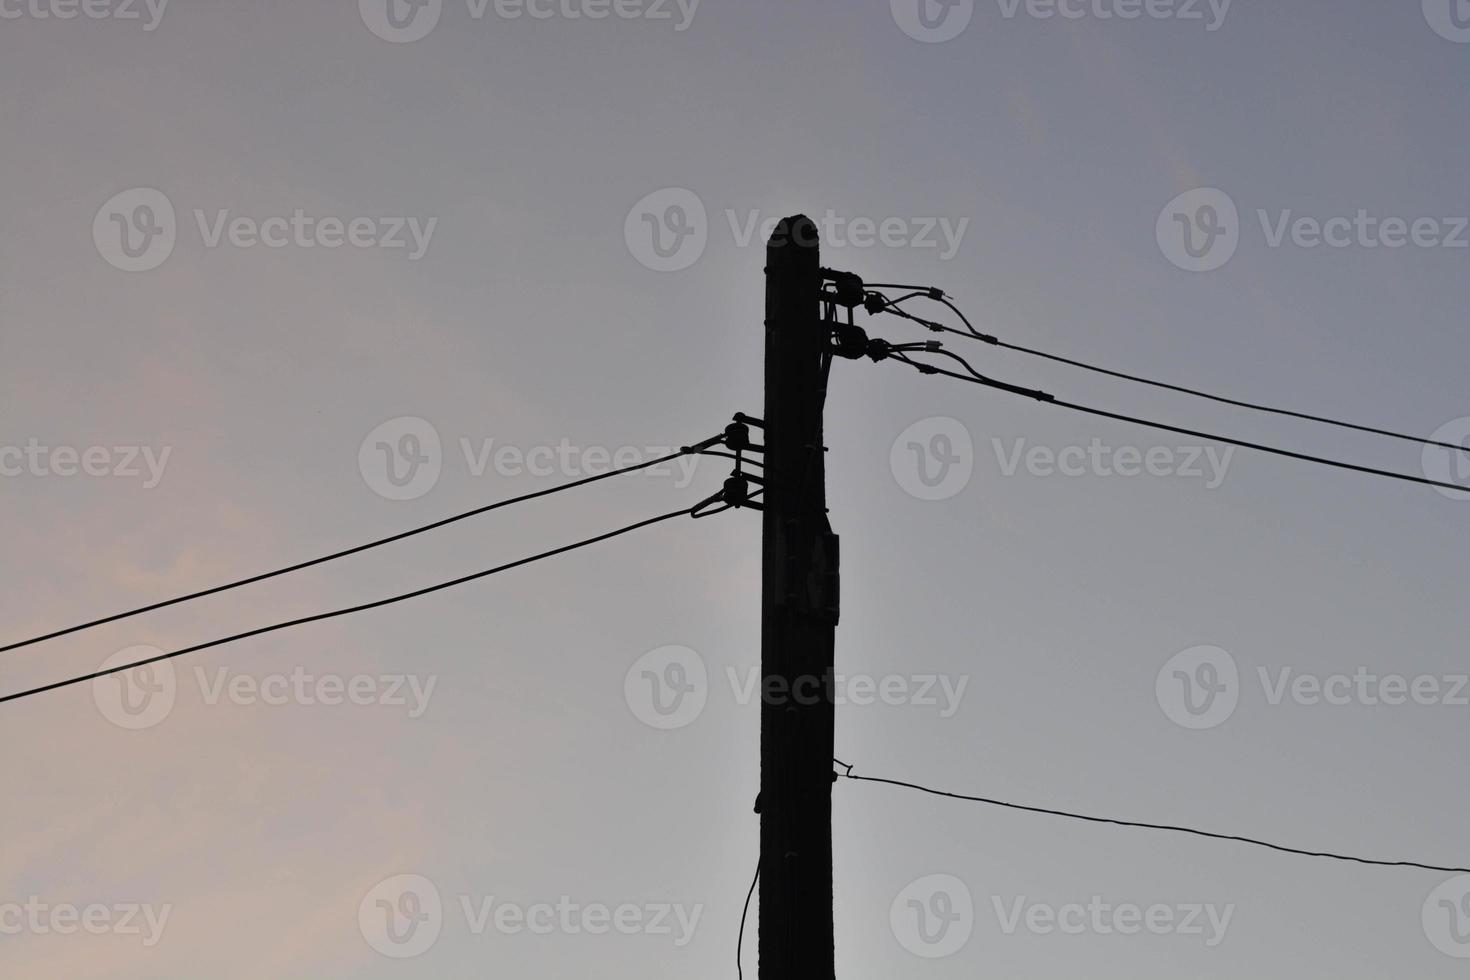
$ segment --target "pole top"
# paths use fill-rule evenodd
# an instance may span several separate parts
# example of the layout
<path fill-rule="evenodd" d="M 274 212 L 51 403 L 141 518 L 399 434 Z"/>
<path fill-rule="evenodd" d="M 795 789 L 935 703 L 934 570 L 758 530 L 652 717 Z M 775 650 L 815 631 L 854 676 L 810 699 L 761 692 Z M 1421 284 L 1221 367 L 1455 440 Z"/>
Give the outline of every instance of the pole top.
<path fill-rule="evenodd" d="M 769 248 L 774 249 L 793 243 L 804 248 L 817 248 L 820 244 L 820 235 L 816 225 L 807 215 L 795 215 L 782 220 L 773 231 L 768 243 Z"/>

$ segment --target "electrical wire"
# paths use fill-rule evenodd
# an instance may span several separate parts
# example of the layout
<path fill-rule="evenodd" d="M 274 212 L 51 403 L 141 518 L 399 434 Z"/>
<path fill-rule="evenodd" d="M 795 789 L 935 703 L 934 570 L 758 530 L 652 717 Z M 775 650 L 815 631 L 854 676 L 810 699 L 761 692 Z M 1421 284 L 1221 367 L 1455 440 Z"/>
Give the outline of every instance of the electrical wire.
<path fill-rule="evenodd" d="M 1375 860 L 1332 852 L 1307 850 L 1280 845 L 1253 838 L 1215 833 L 1186 827 L 1121 820 L 1081 814 L 944 791 L 900 780 L 854 775 L 850 770 L 837 776 L 853 781 L 882 784 L 916 791 L 930 795 L 951 799 L 978 803 L 996 807 L 1093 823 L 1129 828 L 1176 833 L 1217 840 L 1244 844 L 1293 855 L 1382 867 L 1406 868 L 1455 874 L 1470 873 L 1470 868 L 1448 867 L 1408 861 Z"/>
<path fill-rule="evenodd" d="M 972 369 L 970 374 L 963 374 L 913 360 L 905 355 L 891 358 L 916 369 L 925 374 L 937 374 L 1026 397 L 1073 411 L 1177 434 L 1340 469 L 1470 494 L 1470 487 L 1407 474 L 1364 466 L 1232 438 L 1111 412 L 1061 400 L 1047 393 L 1018 387 L 984 378 Z"/>
<path fill-rule="evenodd" d="M 976 330 L 957 305 L 934 291 L 920 291 L 892 300 L 877 293 L 888 305 L 882 312 L 889 312 L 918 323 L 935 332 L 945 332 L 979 341 L 1007 350 L 1067 365 L 1110 377 L 1245 409 L 1328 425 L 1432 447 L 1470 454 L 1470 446 L 1423 438 L 1381 428 L 1353 423 L 1327 417 L 1264 405 L 1218 395 L 1200 390 L 1114 370 L 1040 350 L 1010 343 Z M 964 330 L 917 316 L 898 308 L 899 304 L 921 296 L 943 304 L 955 313 L 966 326 Z M 877 288 L 912 288 L 905 286 L 881 286 Z"/>
<path fill-rule="evenodd" d="M 758 861 L 756 872 L 745 900 L 744 908 L 741 916 L 739 933 L 737 943 L 737 974 L 738 980 L 743 980 L 743 940 L 746 928 L 746 924 L 751 902 L 760 878 L 760 865 Z"/>
<path fill-rule="evenodd" d="M 688 455 L 704 453 L 708 448 L 723 441 L 723 437 L 717 437 L 666 456 L 486 505 L 377 540 L 271 571 L 46 633 L 0 647 L 2 654 L 100 626 L 271 579 L 361 553 L 432 531 L 490 512 L 637 471 L 654 467 Z"/>
<path fill-rule="evenodd" d="M 726 502 L 713 509 L 703 509 L 712 503 L 707 501 L 697 506 L 691 514 L 694 519 L 703 519 L 732 510 L 742 509 L 760 510 L 764 508 L 752 505 L 758 504 L 765 491 L 761 489 L 750 494 L 744 503 L 738 504 Z"/>
<path fill-rule="evenodd" d="M 605 541 L 654 525 L 691 514 L 693 508 L 686 508 L 635 523 L 619 529 L 492 568 L 406 593 L 342 609 L 313 615 L 250 630 L 126 664 L 104 669 L 0 697 L 0 704 L 27 698 L 63 688 L 176 658 L 242 640 L 311 623 L 332 619 L 391 605 L 448 589 Z"/>

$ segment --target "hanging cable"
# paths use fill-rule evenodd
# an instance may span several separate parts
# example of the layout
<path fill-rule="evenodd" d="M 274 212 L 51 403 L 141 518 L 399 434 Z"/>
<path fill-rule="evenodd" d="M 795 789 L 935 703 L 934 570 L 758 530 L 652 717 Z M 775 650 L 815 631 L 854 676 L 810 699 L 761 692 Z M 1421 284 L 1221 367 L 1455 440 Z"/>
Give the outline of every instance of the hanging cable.
<path fill-rule="evenodd" d="M 917 290 L 893 300 L 879 293 L 870 294 L 883 301 L 869 306 L 869 311 L 890 313 L 919 324 L 934 332 L 944 332 L 983 342 L 999 348 L 1067 365 L 1110 377 L 1249 410 L 1323 424 L 1349 430 L 1371 434 L 1431 447 L 1470 454 L 1470 446 L 1419 437 L 1382 428 L 1353 423 L 1318 415 L 1273 407 L 1218 395 L 1187 387 L 1114 370 L 1040 350 L 1010 343 L 976 330 L 962 311 L 939 290 Z M 927 298 L 944 305 L 956 314 L 965 325 L 965 329 L 960 329 L 915 315 L 900 308 L 901 304 L 914 298 Z M 911 289 L 916 287 L 898 286 L 885 287 L 880 285 L 871 288 Z"/>
<path fill-rule="evenodd" d="M 752 899 L 760 878 L 760 865 L 758 861 L 756 872 L 746 897 L 741 917 L 737 945 L 737 976 L 739 980 L 743 980 L 743 940 L 746 928 L 746 923 Z"/>
<path fill-rule="evenodd" d="M 900 780 L 854 775 L 849 767 L 848 772 L 835 774 L 838 778 L 903 788 L 934 796 L 1036 814 L 1045 815 L 1098 824 L 1174 833 L 1249 845 L 1288 854 L 1382 867 L 1406 868 L 1455 874 L 1470 873 L 1470 868 L 1442 866 L 1409 861 L 1369 859 L 1332 852 L 1308 850 L 1280 845 L 1253 838 L 1216 833 L 1185 827 L 1105 818 L 944 791 Z"/>
<path fill-rule="evenodd" d="M 264 581 L 375 549 L 494 511 L 663 464 L 688 455 L 703 454 L 710 448 L 721 443 L 724 437 L 718 436 L 665 456 L 486 505 L 428 524 L 330 554 L 231 582 L 49 632 L 0 647 L 1 654 L 93 628 Z"/>
<path fill-rule="evenodd" d="M 1470 487 L 1407 474 L 1364 466 L 1232 438 L 1111 412 L 1061 400 L 1047 393 L 990 380 L 971 369 L 967 375 L 911 359 L 908 355 L 897 355 L 891 359 L 915 368 L 925 374 L 936 374 L 1026 397 L 1073 411 L 1177 434 L 1340 469 L 1470 494 Z M 948 355 L 962 361 L 957 355 Z"/>
<path fill-rule="evenodd" d="M 410 592 L 342 609 L 313 615 L 250 630 L 126 664 L 104 669 L 0 697 L 0 704 L 27 698 L 85 682 L 147 666 L 238 641 L 303 625 L 355 614 L 421 597 L 560 555 L 693 513 L 691 507 L 641 521 L 616 530 L 509 563 Z"/>

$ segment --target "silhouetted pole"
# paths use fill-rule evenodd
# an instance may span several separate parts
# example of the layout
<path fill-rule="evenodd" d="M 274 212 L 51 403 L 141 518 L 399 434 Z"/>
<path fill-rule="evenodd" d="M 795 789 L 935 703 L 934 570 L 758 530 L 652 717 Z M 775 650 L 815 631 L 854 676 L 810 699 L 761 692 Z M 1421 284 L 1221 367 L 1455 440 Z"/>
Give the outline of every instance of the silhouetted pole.
<path fill-rule="evenodd" d="M 826 356 L 830 333 L 821 313 L 822 280 L 816 226 L 804 216 L 785 219 L 768 243 L 765 384 L 765 479 L 763 538 L 761 774 L 761 867 L 759 949 L 759 980 L 833 980 L 834 962 L 831 807 L 834 729 L 832 674 L 837 606 L 837 544 L 826 515 L 823 419 Z"/>

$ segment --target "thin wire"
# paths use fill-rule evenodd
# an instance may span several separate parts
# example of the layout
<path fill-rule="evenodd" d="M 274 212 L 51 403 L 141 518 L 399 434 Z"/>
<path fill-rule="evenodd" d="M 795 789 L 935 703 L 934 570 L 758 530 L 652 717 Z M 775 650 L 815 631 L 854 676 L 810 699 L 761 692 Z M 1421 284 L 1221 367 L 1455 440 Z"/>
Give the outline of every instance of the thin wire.
<path fill-rule="evenodd" d="M 1060 400 L 1051 395 L 955 372 L 914 361 L 906 357 L 896 357 L 892 359 L 913 367 L 926 374 L 936 374 L 1027 397 L 1073 411 L 1256 451 L 1345 470 L 1470 494 L 1470 487 L 1430 479 L 1392 471 L 1378 469 L 1241 440 L 1124 415 Z"/>
<path fill-rule="evenodd" d="M 993 380 L 976 372 L 971 367 L 968 374 L 962 374 L 913 360 L 904 354 L 893 354 L 891 359 L 908 365 L 926 374 L 937 374 L 1024 396 L 1038 401 L 1054 401 L 1054 396 L 1038 390 L 1025 388 Z M 964 360 L 946 351 L 937 351 L 957 360 Z"/>
<path fill-rule="evenodd" d="M 703 443 L 696 447 L 687 447 L 674 454 L 486 505 L 428 524 L 360 545 L 282 568 L 68 627 L 0 647 L 0 653 L 4 653 L 197 599 L 210 596 L 358 554 L 425 533 L 500 509 L 666 463 L 684 456 L 702 452 L 702 447 L 716 443 Z"/>
<path fill-rule="evenodd" d="M 1450 443 L 1316 415 L 1249 402 L 1106 368 L 1032 348 L 1006 342 L 994 336 L 977 331 L 959 307 L 945 297 L 931 297 L 953 311 L 966 326 L 963 330 L 915 316 L 898 308 L 898 304 L 916 297 L 912 294 L 895 300 L 886 299 L 890 312 L 919 323 L 936 332 L 945 332 L 973 339 L 1004 349 L 1075 367 L 1102 375 L 1245 409 L 1324 424 L 1350 430 L 1382 436 L 1412 443 L 1470 454 L 1470 446 Z"/>
<path fill-rule="evenodd" d="M 750 494 L 746 499 L 746 504 L 725 503 L 721 506 L 708 510 L 702 509 L 717 502 L 719 498 L 713 498 L 698 505 L 691 511 L 691 517 L 696 520 L 710 517 L 736 509 L 756 509 L 747 507 L 747 504 L 758 501 L 764 493 L 764 488 Z"/>
<path fill-rule="evenodd" d="M 0 704 L 31 697 L 88 681 L 169 660 L 234 642 L 294 627 L 358 613 L 421 597 L 582 548 L 691 513 L 691 509 L 683 509 L 639 522 L 607 533 L 489 569 L 399 595 L 329 612 L 317 614 L 247 631 L 134 662 L 97 671 L 28 690 L 0 697 Z"/>
<path fill-rule="evenodd" d="M 856 775 L 849 772 L 838 777 L 854 781 L 876 783 L 908 789 L 935 796 L 1032 813 L 1112 826 L 1177 833 L 1211 839 L 1246 844 L 1288 854 L 1382 867 L 1398 867 L 1457 874 L 1470 873 L 1470 868 L 1447 867 L 1408 861 L 1390 861 L 1370 859 L 1330 852 L 1304 850 L 1246 837 L 1214 833 L 1185 827 L 1112 819 L 1026 805 L 976 796 L 947 792 L 904 781 Z"/>
<path fill-rule="evenodd" d="M 908 290 L 912 291 L 917 295 L 929 295 L 935 292 L 934 287 L 923 286 L 911 284 L 877 283 L 866 284 L 866 288 L 871 289 L 885 289 Z"/>
<path fill-rule="evenodd" d="M 747 895 L 741 917 L 739 934 L 737 942 L 737 976 L 739 980 L 743 980 L 743 942 L 746 926 L 746 922 L 750 907 L 751 901 L 760 878 L 760 865 L 758 861 L 755 875 Z"/>

